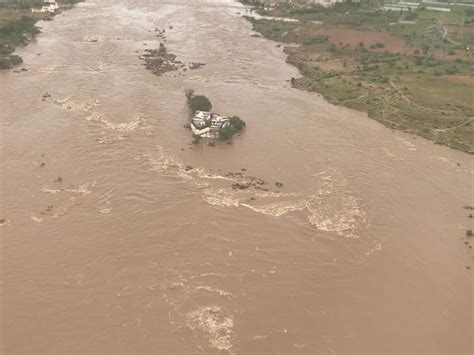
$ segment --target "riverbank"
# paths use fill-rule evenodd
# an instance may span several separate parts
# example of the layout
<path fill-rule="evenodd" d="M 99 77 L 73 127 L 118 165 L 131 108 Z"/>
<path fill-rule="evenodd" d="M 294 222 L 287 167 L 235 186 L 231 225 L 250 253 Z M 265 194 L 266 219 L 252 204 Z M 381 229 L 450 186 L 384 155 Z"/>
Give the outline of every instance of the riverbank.
<path fill-rule="evenodd" d="M 419 135 L 441 144 L 467 152 L 473 152 L 474 142 L 472 92 L 474 69 L 474 58 L 470 50 L 474 42 L 474 11 L 455 10 L 440 17 L 439 12 L 421 9 L 404 13 L 382 10 L 374 5 L 352 4 L 341 4 L 328 8 L 312 5 L 273 3 L 264 5 L 258 1 L 251 1 L 258 13 L 266 18 L 246 17 L 252 22 L 254 30 L 266 38 L 280 42 L 298 45 L 284 48 L 288 62 L 298 68 L 301 74 L 301 78 L 292 78 L 292 87 L 320 93 L 331 103 L 367 112 L 370 117 L 391 128 Z M 292 19 L 292 21 L 269 19 L 269 16 Z M 437 30 L 443 38 L 439 44 L 436 40 L 438 35 Z"/>
<path fill-rule="evenodd" d="M 22 58 L 14 53 L 16 48 L 19 46 L 28 44 L 36 35 L 40 33 L 40 29 L 36 25 L 37 21 L 44 20 L 52 20 L 54 16 L 60 13 L 64 10 L 72 7 L 82 0 L 63 0 L 57 1 L 60 7 L 55 13 L 43 12 L 32 12 L 32 8 L 36 8 L 43 2 L 30 0 L 18 4 L 8 1 L 0 5 L 0 69 L 9 69 L 23 62 Z"/>

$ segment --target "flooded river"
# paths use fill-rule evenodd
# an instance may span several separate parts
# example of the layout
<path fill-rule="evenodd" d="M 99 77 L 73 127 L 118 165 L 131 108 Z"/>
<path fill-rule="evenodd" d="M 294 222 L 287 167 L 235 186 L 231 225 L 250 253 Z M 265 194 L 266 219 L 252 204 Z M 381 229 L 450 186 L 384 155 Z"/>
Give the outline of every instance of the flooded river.
<path fill-rule="evenodd" d="M 41 25 L 42 33 L 32 44 L 19 50 L 28 72 L 0 72 L 1 162 L 1 354 L 468 354 L 472 353 L 472 250 L 465 234 L 472 220 L 464 206 L 472 204 L 472 157 L 408 134 L 391 131 L 359 112 L 329 104 L 318 95 L 292 89 L 288 79 L 298 75 L 296 68 L 286 64 L 283 50 L 271 41 L 254 37 L 243 6 L 230 0 L 135 0 L 89 0 Z M 240 115 L 247 123 L 247 131 L 231 144 L 191 144 L 184 88 L 192 88 L 210 98 L 217 112 Z M 162 42 L 185 63 L 200 62 L 207 64 L 198 70 L 174 71 L 158 77 L 145 70 L 138 56 Z M 248 189 L 233 189 L 231 185 L 248 181 L 264 182 Z M 165 39 L 158 38 L 156 29 L 165 29 Z"/>

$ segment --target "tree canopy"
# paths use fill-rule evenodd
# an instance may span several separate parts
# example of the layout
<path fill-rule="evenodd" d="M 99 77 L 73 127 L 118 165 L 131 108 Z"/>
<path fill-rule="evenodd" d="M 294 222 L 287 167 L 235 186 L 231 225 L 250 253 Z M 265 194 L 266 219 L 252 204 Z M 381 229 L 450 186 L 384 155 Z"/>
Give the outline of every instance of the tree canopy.
<path fill-rule="evenodd" d="M 188 105 L 190 109 L 193 113 L 199 110 L 200 111 L 209 111 L 212 109 L 212 105 L 209 99 L 203 95 L 192 95 L 188 100 Z"/>

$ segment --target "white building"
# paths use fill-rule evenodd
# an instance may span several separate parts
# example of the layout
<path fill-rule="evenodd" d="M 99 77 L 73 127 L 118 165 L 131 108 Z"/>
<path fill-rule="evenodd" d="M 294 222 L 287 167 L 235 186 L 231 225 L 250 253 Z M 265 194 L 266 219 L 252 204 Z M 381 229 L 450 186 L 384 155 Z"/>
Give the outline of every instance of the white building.
<path fill-rule="evenodd" d="M 59 6 L 56 0 L 44 0 L 43 5 L 42 7 L 38 9 L 32 8 L 31 12 L 47 12 L 52 13 L 57 12 L 55 11 L 59 9 Z"/>
<path fill-rule="evenodd" d="M 191 127 L 193 134 L 198 135 L 205 138 L 218 138 L 219 131 L 230 124 L 228 116 L 222 116 L 218 114 L 204 111 L 196 111 L 192 120 Z"/>

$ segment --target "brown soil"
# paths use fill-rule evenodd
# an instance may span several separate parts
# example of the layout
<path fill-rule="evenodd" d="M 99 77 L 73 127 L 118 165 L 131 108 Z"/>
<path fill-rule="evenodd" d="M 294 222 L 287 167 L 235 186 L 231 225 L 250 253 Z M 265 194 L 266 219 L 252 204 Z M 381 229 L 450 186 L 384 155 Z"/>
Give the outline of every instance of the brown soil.
<path fill-rule="evenodd" d="M 470 76 L 462 75 L 452 75 L 444 77 L 447 79 L 445 80 L 447 80 L 454 83 L 459 83 L 463 84 L 470 85 L 473 87 L 474 87 L 474 77 Z"/>
<path fill-rule="evenodd" d="M 474 33 L 474 27 L 468 26 L 464 26 L 464 28 L 460 26 L 447 26 L 447 29 L 448 33 Z"/>
<path fill-rule="evenodd" d="M 397 38 L 388 33 L 363 31 L 340 28 L 331 28 L 327 29 L 318 30 L 317 34 L 322 35 L 326 35 L 332 43 L 336 44 L 343 43 L 343 45 L 348 44 L 352 47 L 356 47 L 361 41 L 364 45 L 368 50 L 373 45 L 379 42 L 384 44 L 384 48 L 370 49 L 376 51 L 387 51 L 395 53 L 402 53 L 413 54 L 414 49 L 406 46 L 403 40 Z"/>

